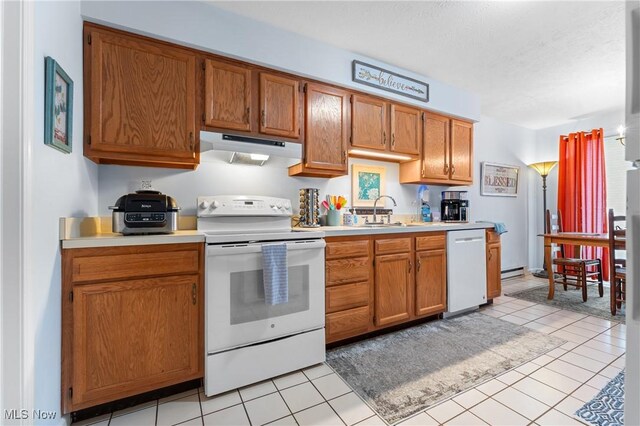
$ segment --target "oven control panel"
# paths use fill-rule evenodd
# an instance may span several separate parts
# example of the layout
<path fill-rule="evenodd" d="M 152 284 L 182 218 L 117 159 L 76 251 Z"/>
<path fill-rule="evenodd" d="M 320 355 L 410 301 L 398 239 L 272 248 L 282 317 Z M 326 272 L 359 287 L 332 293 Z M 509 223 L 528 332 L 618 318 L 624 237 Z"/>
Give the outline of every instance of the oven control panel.
<path fill-rule="evenodd" d="M 288 217 L 292 215 L 292 206 L 290 200 L 287 199 L 261 196 L 236 196 L 222 195 L 220 196 L 199 196 L 197 199 L 197 217 L 234 216 L 284 216 Z"/>

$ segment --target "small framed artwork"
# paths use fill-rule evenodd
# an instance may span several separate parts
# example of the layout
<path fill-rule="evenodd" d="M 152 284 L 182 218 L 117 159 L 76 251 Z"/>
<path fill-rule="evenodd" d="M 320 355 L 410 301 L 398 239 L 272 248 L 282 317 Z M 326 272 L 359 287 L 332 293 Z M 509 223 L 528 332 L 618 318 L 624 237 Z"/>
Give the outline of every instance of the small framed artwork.
<path fill-rule="evenodd" d="M 45 127 L 44 140 L 45 144 L 66 153 L 72 153 L 72 129 L 73 107 L 73 81 L 54 59 L 50 57 L 45 57 Z"/>
<path fill-rule="evenodd" d="M 496 196 L 517 197 L 518 187 L 519 167 L 515 166 L 506 165 L 487 162 L 483 162 L 481 172 L 481 195 L 486 196 Z"/>
<path fill-rule="evenodd" d="M 386 167 L 379 167 L 353 164 L 352 167 L 352 205 L 355 207 L 372 207 L 376 199 L 381 195 L 385 194 L 385 185 Z M 384 207 L 384 198 L 378 202 L 377 206 Z"/>

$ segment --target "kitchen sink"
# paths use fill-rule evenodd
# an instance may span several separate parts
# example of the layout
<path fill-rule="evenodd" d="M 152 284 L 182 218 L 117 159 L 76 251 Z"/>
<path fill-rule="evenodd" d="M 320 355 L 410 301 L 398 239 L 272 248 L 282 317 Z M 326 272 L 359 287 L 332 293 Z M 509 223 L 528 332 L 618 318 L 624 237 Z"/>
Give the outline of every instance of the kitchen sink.
<path fill-rule="evenodd" d="M 401 227 L 406 226 L 406 225 L 400 222 L 395 222 L 397 223 L 373 223 L 358 225 L 359 227 L 366 228 L 382 228 L 397 227 Z"/>

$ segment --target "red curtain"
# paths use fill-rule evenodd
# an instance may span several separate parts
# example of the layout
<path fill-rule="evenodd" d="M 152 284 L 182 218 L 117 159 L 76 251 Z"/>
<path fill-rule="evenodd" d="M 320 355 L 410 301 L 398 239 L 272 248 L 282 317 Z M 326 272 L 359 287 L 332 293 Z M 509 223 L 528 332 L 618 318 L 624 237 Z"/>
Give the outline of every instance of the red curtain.
<path fill-rule="evenodd" d="M 586 132 L 571 133 L 567 136 L 560 136 L 559 145 L 558 196 L 558 208 L 562 215 L 562 227 L 564 232 L 607 233 L 606 188 L 606 179 L 604 153 L 604 133 L 602 128 Z M 602 260 L 604 279 L 608 279 L 608 271 L 607 250 L 602 248 L 588 247 L 582 247 L 581 258 L 592 259 L 598 258 Z M 567 247 L 567 257 L 572 253 L 572 247 Z"/>

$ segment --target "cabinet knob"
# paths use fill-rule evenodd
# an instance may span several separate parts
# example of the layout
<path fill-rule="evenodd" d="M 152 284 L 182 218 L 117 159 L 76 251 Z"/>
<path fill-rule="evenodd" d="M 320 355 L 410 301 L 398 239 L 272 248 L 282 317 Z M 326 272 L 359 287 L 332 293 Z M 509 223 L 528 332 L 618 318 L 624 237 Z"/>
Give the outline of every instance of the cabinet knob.
<path fill-rule="evenodd" d="M 449 167 L 447 163 L 445 163 L 444 166 L 444 174 L 447 175 L 449 174 Z"/>
<path fill-rule="evenodd" d="M 263 127 L 265 127 L 266 119 L 266 111 L 263 109 L 261 112 L 261 122 Z"/>

